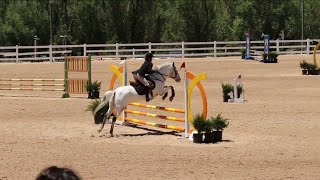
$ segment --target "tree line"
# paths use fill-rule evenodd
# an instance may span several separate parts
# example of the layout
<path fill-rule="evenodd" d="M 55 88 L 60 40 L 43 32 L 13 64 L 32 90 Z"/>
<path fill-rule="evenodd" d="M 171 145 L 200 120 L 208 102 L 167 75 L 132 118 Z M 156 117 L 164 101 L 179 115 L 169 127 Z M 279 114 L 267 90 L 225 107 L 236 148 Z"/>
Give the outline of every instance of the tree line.
<path fill-rule="evenodd" d="M 27 45 L 33 45 L 35 34 L 40 38 L 37 44 L 44 45 L 50 44 L 50 16 L 52 28 L 52 44 L 62 44 L 63 40 L 59 35 L 67 35 L 67 44 L 80 44 L 85 43 L 89 44 L 159 42 L 223 41 L 244 40 L 245 32 L 250 32 L 253 40 L 261 40 L 261 33 L 269 34 L 272 39 L 278 39 L 283 31 L 285 39 L 302 39 L 302 20 L 304 38 L 320 38 L 320 0 L 314 0 L 0 0 L 0 46 Z"/>

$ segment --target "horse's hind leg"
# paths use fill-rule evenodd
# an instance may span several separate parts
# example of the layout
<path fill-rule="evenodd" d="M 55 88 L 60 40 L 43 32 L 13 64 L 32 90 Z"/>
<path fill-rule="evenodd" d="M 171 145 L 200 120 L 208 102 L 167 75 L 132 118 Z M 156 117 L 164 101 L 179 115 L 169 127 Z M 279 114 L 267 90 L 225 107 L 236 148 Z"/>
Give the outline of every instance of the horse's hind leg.
<path fill-rule="evenodd" d="M 112 122 L 110 130 L 110 136 L 113 137 L 114 137 L 113 133 L 114 125 L 116 121 L 117 118 L 114 116 L 113 115 Z"/>
<path fill-rule="evenodd" d="M 97 131 L 100 133 L 104 127 L 104 126 L 106 122 L 109 118 L 109 117 L 113 115 L 114 116 L 112 112 L 111 115 L 108 116 L 108 111 L 104 117 L 102 124 L 99 130 Z"/>
<path fill-rule="evenodd" d="M 114 136 L 113 133 L 114 125 L 117 119 L 120 115 L 121 113 L 124 109 L 125 108 L 120 108 L 122 109 L 117 109 L 117 111 L 116 116 L 113 116 L 112 123 L 110 129 L 110 136 L 113 137 Z"/>
<path fill-rule="evenodd" d="M 112 103 L 109 103 L 109 108 L 107 112 L 104 117 L 102 124 L 99 130 L 97 131 L 100 133 L 104 127 L 104 126 L 106 122 L 113 113 L 113 108 L 114 110 Z"/>

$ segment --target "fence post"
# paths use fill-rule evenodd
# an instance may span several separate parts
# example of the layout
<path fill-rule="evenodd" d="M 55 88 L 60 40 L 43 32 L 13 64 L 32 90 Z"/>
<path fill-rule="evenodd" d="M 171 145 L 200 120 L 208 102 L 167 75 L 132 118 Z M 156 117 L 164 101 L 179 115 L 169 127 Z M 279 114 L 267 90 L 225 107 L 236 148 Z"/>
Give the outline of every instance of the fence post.
<path fill-rule="evenodd" d="M 86 53 L 86 44 L 87 43 L 83 44 L 83 56 L 87 56 Z"/>
<path fill-rule="evenodd" d="M 16 63 L 20 62 L 18 61 L 19 57 L 19 47 L 20 46 L 16 45 Z"/>
<path fill-rule="evenodd" d="M 184 41 L 182 41 L 182 46 L 181 44 L 182 50 L 181 49 L 182 58 L 186 57 L 185 56 L 184 43 Z"/>
<path fill-rule="evenodd" d="M 118 60 L 119 56 L 119 52 L 118 49 L 119 51 L 119 46 L 117 42 L 116 45 L 116 60 Z"/>
<path fill-rule="evenodd" d="M 217 45 L 215 40 L 214 43 L 214 57 L 217 57 Z"/>
<path fill-rule="evenodd" d="M 133 59 L 135 59 L 135 48 L 133 48 Z"/>
<path fill-rule="evenodd" d="M 277 39 L 276 42 L 276 50 L 279 55 L 280 52 L 279 43 L 279 39 Z M 282 41 L 282 43 L 283 43 L 283 42 Z"/>
<path fill-rule="evenodd" d="M 49 48 L 49 59 L 51 63 L 53 62 L 52 53 L 52 45 L 50 43 Z"/>
<path fill-rule="evenodd" d="M 308 37 L 307 42 L 307 55 L 311 54 L 310 53 L 310 39 Z"/>
<path fill-rule="evenodd" d="M 149 45 L 148 49 L 149 47 L 149 53 L 151 53 L 151 43 L 150 41 L 148 47 Z"/>

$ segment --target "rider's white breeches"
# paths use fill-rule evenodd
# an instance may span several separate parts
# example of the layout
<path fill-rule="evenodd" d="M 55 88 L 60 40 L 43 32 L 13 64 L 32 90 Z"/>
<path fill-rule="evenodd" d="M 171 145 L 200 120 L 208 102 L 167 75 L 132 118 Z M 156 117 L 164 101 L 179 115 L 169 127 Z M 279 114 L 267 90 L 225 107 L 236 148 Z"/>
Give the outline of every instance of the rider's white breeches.
<path fill-rule="evenodd" d="M 135 80 L 140 82 L 146 86 L 149 86 L 149 82 L 144 78 L 146 77 L 141 76 L 138 74 L 133 74 L 133 76 Z"/>

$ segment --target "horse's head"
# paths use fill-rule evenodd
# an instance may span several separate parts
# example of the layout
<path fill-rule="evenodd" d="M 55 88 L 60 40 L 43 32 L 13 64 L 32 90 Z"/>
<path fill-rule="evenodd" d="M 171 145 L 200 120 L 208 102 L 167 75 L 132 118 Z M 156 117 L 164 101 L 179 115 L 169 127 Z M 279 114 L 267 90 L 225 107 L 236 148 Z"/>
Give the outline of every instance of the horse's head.
<path fill-rule="evenodd" d="M 176 82 L 180 82 L 181 80 L 180 75 L 176 67 L 174 61 L 172 64 L 173 70 L 171 74 L 168 76 L 170 77 L 176 81 Z"/>
<path fill-rule="evenodd" d="M 167 76 L 173 79 L 177 82 L 180 82 L 181 80 L 179 73 L 176 67 L 174 62 L 172 63 L 168 63 L 168 62 L 163 64 L 159 66 L 158 65 L 158 69 L 157 67 L 159 73 L 163 75 Z"/>

